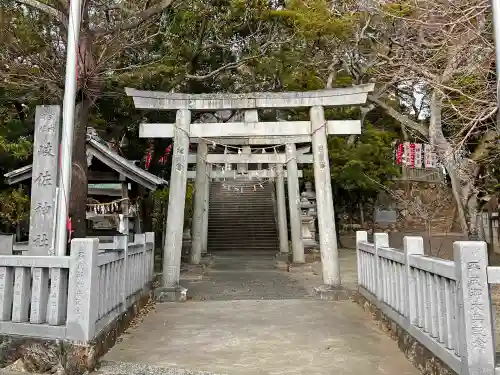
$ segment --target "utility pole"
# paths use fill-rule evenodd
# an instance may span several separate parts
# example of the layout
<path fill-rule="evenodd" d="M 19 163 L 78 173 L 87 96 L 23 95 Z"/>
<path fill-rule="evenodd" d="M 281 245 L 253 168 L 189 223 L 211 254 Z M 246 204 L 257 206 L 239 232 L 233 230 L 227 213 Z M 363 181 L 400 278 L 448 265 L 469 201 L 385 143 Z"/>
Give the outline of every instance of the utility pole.
<path fill-rule="evenodd" d="M 60 165 L 58 191 L 56 206 L 58 209 L 57 213 L 55 245 L 54 254 L 60 256 L 66 255 L 67 241 L 67 225 L 71 184 L 74 119 L 77 79 L 77 73 L 79 36 L 81 19 L 81 0 L 69 0 L 69 18 L 68 33 L 66 51 L 66 64 L 65 85 L 63 105 L 63 118 L 61 138 Z"/>
<path fill-rule="evenodd" d="M 497 85 L 496 89 L 497 95 L 497 105 L 500 104 L 500 44 L 500 0 L 492 0 L 492 5 L 493 27 L 493 33 L 495 45 L 495 51 L 496 73 L 496 81 Z"/>

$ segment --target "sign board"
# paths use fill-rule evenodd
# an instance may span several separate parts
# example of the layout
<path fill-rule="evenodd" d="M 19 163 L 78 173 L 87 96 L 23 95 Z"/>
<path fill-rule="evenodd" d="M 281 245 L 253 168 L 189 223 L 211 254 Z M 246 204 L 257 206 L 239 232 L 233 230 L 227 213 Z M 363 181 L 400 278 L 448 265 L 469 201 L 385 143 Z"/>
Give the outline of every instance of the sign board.
<path fill-rule="evenodd" d="M 375 222 L 378 223 L 389 224 L 393 224 L 397 222 L 397 212 L 394 210 L 389 210 L 375 209 Z"/>

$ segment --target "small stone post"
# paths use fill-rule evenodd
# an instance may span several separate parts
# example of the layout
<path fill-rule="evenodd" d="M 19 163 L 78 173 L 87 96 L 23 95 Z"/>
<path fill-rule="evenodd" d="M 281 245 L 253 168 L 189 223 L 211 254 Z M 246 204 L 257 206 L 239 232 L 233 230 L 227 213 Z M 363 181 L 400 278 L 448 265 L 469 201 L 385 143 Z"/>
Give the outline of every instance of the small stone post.
<path fill-rule="evenodd" d="M 16 236 L 13 234 L 0 234 L 0 255 L 12 255 L 13 253 L 14 237 Z"/>
<path fill-rule="evenodd" d="M 296 147 L 294 143 L 288 143 L 286 146 L 287 172 L 287 180 L 289 204 L 290 220 L 290 225 L 292 246 L 293 262 L 296 263 L 305 263 L 305 259 L 304 250 L 302 242 L 300 210 L 300 202 L 298 178 L 297 157 Z"/>
<path fill-rule="evenodd" d="M 333 287 L 340 287 L 341 283 L 340 268 L 338 254 L 336 233 L 334 215 L 334 209 L 331 182 L 330 167 L 328 155 L 327 135 L 326 122 L 324 116 L 324 109 L 320 106 L 315 106 L 310 109 L 311 128 L 312 136 L 312 149 L 314 157 L 314 175 L 317 207 L 318 229 L 320 240 L 320 247 L 324 284 Z"/>
<path fill-rule="evenodd" d="M 204 204 L 202 232 L 202 254 L 206 254 L 208 251 L 208 233 L 209 211 L 210 192 L 211 184 L 211 177 L 212 166 L 206 162 L 206 167 L 207 181 L 205 185 L 204 200 Z"/>
<path fill-rule="evenodd" d="M 205 204 L 206 185 L 208 184 L 208 179 L 206 173 L 206 159 L 208 152 L 208 146 L 206 142 L 200 139 L 198 145 L 196 165 L 196 173 L 193 217 L 192 232 L 192 247 L 190 257 L 190 262 L 193 264 L 200 264 L 203 245 L 203 223 Z"/>
<path fill-rule="evenodd" d="M 163 261 L 163 289 L 157 290 L 157 296 L 159 301 L 177 299 L 179 292 L 181 298 L 185 298 L 186 291 L 177 287 L 179 282 L 184 220 L 184 209 L 186 193 L 187 173 L 189 141 L 189 133 L 191 118 L 191 112 L 187 109 L 178 109 L 176 117 L 176 126 L 174 134 L 174 151 L 173 155 L 169 197 L 168 211 L 165 232 L 164 256 Z"/>
<path fill-rule="evenodd" d="M 67 326 L 67 338 L 75 341 L 87 343 L 91 341 L 96 333 L 96 329 L 95 325 L 98 315 L 99 302 L 98 289 L 98 267 L 97 262 L 99 242 L 97 238 L 78 238 L 71 241 L 71 262 L 69 274 L 69 279 L 68 310 L 66 328 Z"/>
<path fill-rule="evenodd" d="M 285 254 L 289 254 L 288 237 L 287 219 L 286 206 L 285 192 L 284 179 L 284 170 L 282 164 L 276 164 L 276 195 L 277 203 L 278 225 L 279 233 L 280 253 Z"/>
<path fill-rule="evenodd" d="M 410 258 L 413 255 L 424 255 L 424 246 L 422 237 L 405 236 L 403 242 L 404 246 L 406 277 L 406 285 L 408 289 L 405 292 L 405 297 L 407 317 L 412 325 L 417 325 L 417 302 L 416 298 L 417 294 L 417 287 L 415 279 L 411 273 Z"/>
<path fill-rule="evenodd" d="M 461 323 L 459 327 L 459 334 L 460 352 L 462 359 L 462 369 L 460 373 L 466 375 L 495 375 L 495 348 L 493 336 L 494 328 L 493 326 L 489 285 L 487 279 L 487 246 L 485 242 L 477 241 L 459 241 L 454 243 L 454 258 L 456 267 L 457 289 L 457 296 L 459 309 L 458 313 Z"/>
<path fill-rule="evenodd" d="M 356 234 L 356 249 L 357 269 L 358 285 L 362 285 L 362 272 L 364 272 L 367 270 L 362 270 L 360 261 L 361 261 L 360 253 L 359 248 L 359 242 L 364 241 L 365 243 L 368 239 L 368 233 L 365 231 L 357 231 Z"/>
<path fill-rule="evenodd" d="M 380 299 L 382 291 L 382 278 L 386 276 L 380 272 L 380 259 L 378 253 L 378 249 L 382 247 L 389 247 L 389 238 L 387 233 L 375 233 L 374 236 L 375 254 L 374 273 L 375 277 L 374 294 L 378 298 Z"/>

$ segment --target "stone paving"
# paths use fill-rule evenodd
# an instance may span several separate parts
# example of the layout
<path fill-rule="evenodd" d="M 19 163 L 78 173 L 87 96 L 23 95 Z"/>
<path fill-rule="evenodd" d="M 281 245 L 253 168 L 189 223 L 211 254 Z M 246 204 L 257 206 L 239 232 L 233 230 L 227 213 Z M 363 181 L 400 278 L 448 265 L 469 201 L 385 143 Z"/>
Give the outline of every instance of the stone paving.
<path fill-rule="evenodd" d="M 221 253 L 214 256 L 214 262 L 201 279 L 189 274 L 181 284 L 189 288 L 190 300 L 184 303 L 160 303 L 137 327 L 130 330 L 123 338 L 104 358 L 103 366 L 97 373 L 110 375 L 127 374 L 229 374 L 240 375 L 263 374 L 313 375 L 334 374 L 415 375 L 419 373 L 406 359 L 392 340 L 373 323 L 360 307 L 350 301 L 321 301 L 313 299 L 311 290 L 322 282 L 317 264 L 311 272 L 290 273 L 274 268 L 273 254 L 251 254 Z M 356 263 L 354 251 L 345 250 L 340 254 L 345 285 L 354 285 Z"/>

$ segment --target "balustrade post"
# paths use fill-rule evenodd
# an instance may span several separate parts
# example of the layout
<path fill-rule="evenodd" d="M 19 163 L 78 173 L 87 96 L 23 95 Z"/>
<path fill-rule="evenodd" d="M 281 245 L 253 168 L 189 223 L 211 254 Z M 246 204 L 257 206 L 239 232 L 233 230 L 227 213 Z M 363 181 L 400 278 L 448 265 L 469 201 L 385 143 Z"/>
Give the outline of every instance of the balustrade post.
<path fill-rule="evenodd" d="M 487 246 L 485 242 L 479 241 L 459 241 L 454 243 L 454 257 L 456 268 L 459 329 L 459 342 L 462 359 L 462 369 L 460 374 L 467 375 L 495 375 L 495 350 L 493 334 L 494 330 L 492 318 L 492 308 L 487 273 Z"/>
<path fill-rule="evenodd" d="M 121 272 L 122 275 L 121 282 L 120 292 L 121 310 L 124 311 L 127 309 L 127 291 L 129 283 L 128 248 L 128 236 L 126 235 L 113 236 L 114 249 L 119 251 L 123 251 L 123 260 Z"/>
<path fill-rule="evenodd" d="M 403 242 L 404 242 L 405 266 L 406 281 L 405 300 L 407 316 L 412 325 L 417 325 L 417 302 L 416 298 L 417 292 L 417 288 L 416 281 L 412 274 L 410 264 L 410 259 L 412 255 L 424 255 L 424 246 L 422 237 L 405 236 Z"/>
<path fill-rule="evenodd" d="M 146 277 L 147 269 L 148 265 L 146 259 L 147 254 L 146 237 L 146 233 L 134 234 L 134 243 L 141 245 L 142 250 L 139 256 L 138 260 L 137 269 L 134 269 L 133 272 L 138 273 L 136 277 L 139 279 L 139 283 L 141 290 L 147 282 Z"/>
<path fill-rule="evenodd" d="M 362 269 L 361 264 L 361 260 L 359 248 L 359 242 L 364 242 L 368 241 L 368 233 L 365 231 L 357 231 L 356 234 L 356 250 L 357 270 L 357 275 L 358 285 L 362 285 L 362 272 L 364 272 L 367 270 Z"/>
<path fill-rule="evenodd" d="M 374 233 L 374 239 L 375 257 L 374 262 L 373 269 L 375 277 L 374 294 L 379 300 L 382 292 L 382 288 L 383 282 L 382 284 L 383 277 L 387 276 L 382 274 L 380 264 L 380 258 L 378 253 L 378 249 L 382 247 L 389 247 L 389 238 L 387 233 Z"/>
<path fill-rule="evenodd" d="M 151 259 L 149 259 L 149 266 L 148 264 L 149 270 L 147 276 L 148 282 L 152 281 L 154 277 L 155 257 L 155 236 L 154 232 L 146 232 L 146 244 L 151 244 L 151 250 L 150 255 Z"/>
<path fill-rule="evenodd" d="M 86 342 L 91 341 L 96 333 L 96 321 L 98 316 L 99 300 L 99 292 L 98 269 L 97 259 L 99 248 L 99 242 L 97 238 L 78 238 L 71 241 L 71 261 L 69 275 L 69 287 L 67 319 L 67 338 L 75 341 Z"/>

